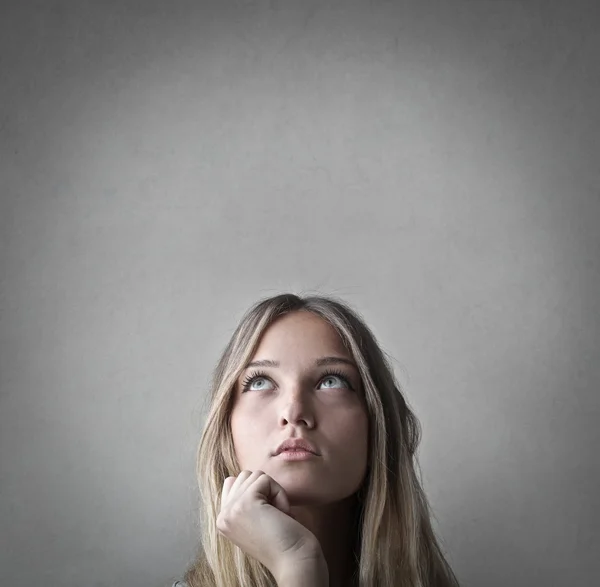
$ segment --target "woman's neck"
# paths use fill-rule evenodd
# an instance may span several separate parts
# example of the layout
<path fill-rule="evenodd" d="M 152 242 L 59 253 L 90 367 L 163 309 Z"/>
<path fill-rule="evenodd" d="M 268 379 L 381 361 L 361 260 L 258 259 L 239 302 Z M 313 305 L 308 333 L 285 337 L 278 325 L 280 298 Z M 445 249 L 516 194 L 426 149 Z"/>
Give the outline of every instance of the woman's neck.
<path fill-rule="evenodd" d="M 357 536 L 359 531 L 358 524 L 358 506 L 354 495 L 347 499 L 331 505 L 315 507 L 311 506 L 292 506 L 292 513 L 298 521 L 315 534 L 322 548 L 328 567 L 330 587 L 348 587 L 352 582 L 352 576 L 356 570 L 355 549 L 358 543 Z"/>

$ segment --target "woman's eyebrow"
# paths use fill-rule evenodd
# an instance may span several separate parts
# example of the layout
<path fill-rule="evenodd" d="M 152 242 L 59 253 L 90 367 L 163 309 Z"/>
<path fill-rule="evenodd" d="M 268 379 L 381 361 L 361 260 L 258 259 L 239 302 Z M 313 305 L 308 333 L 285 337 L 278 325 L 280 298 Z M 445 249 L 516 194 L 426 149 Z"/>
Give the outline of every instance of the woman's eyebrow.
<path fill-rule="evenodd" d="M 328 356 L 326 357 L 322 357 L 315 360 L 315 364 L 319 366 L 337 364 L 346 364 L 355 368 L 357 368 L 356 364 L 352 360 L 342 357 Z M 263 360 L 253 361 L 246 366 L 246 369 L 253 367 L 279 367 L 281 362 L 267 359 Z"/>

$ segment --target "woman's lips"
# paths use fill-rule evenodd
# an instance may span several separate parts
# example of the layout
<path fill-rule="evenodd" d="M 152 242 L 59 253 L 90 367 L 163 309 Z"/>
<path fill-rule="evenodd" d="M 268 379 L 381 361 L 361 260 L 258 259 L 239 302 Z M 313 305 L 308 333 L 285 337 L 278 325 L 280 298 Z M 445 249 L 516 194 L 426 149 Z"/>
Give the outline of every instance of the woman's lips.
<path fill-rule="evenodd" d="M 307 439 L 298 437 L 290 437 L 285 439 L 273 453 L 275 455 L 279 454 L 283 451 L 292 450 L 302 450 L 310 452 L 318 455 L 318 452 L 311 442 Z"/>
<path fill-rule="evenodd" d="M 283 460 L 290 461 L 294 461 L 307 460 L 311 458 L 316 458 L 317 455 L 308 451 L 302 450 L 292 450 L 288 449 L 283 451 L 276 456 Z"/>

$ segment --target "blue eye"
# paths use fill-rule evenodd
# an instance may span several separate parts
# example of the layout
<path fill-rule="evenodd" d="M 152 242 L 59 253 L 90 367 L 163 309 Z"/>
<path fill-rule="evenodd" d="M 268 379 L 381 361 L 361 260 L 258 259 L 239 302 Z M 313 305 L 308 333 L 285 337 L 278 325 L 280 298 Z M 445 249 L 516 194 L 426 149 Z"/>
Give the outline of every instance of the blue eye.
<path fill-rule="evenodd" d="M 323 378 L 322 382 L 325 381 L 337 378 L 337 379 L 341 379 L 345 381 L 345 378 L 339 375 L 330 375 Z"/>
<path fill-rule="evenodd" d="M 243 392 L 249 391 L 250 390 L 250 386 L 254 381 L 262 379 L 267 379 L 267 377 L 262 373 L 252 373 L 246 379 L 243 383 L 243 389 L 242 387 Z M 255 391 L 259 391 L 261 390 L 257 390 Z"/>
<path fill-rule="evenodd" d="M 251 384 L 258 379 L 269 379 L 265 372 L 259 371 L 254 371 L 248 375 L 248 377 L 243 381 L 242 388 L 242 392 L 251 391 L 260 391 L 265 388 L 255 389 L 250 389 Z M 333 370 L 324 373 L 321 382 L 335 377 L 341 379 L 349 390 L 354 390 L 348 379 L 342 372 Z M 327 387 L 324 389 L 336 389 L 331 387 Z"/>

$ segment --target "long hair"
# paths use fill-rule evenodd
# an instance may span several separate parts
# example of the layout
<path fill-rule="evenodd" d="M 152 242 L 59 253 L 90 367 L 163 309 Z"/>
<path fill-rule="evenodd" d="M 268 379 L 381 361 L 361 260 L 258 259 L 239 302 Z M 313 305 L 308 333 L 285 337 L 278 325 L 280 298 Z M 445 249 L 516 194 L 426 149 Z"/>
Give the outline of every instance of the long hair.
<path fill-rule="evenodd" d="M 268 569 L 219 533 L 216 527 L 224 478 L 239 475 L 240 469 L 235 455 L 229 420 L 235 383 L 252 357 L 264 332 L 280 316 L 300 310 L 309 311 L 329 322 L 336 330 L 357 364 L 364 388 L 369 420 L 368 468 L 365 479 L 357 495 L 358 505 L 356 548 L 354 554 L 357 571 L 353 579 L 359 587 L 459 587 L 458 582 L 443 554 L 432 527 L 430 507 L 416 471 L 420 471 L 415 452 L 420 441 L 421 431 L 419 421 L 406 403 L 389 362 L 373 334 L 357 312 L 339 299 L 314 295 L 301 297 L 290 292 L 261 300 L 246 312 L 229 341 L 213 372 L 208 414 L 197 452 L 197 476 L 200 492 L 200 551 L 184 578 L 189 587 L 276 587 L 275 579 Z"/>

